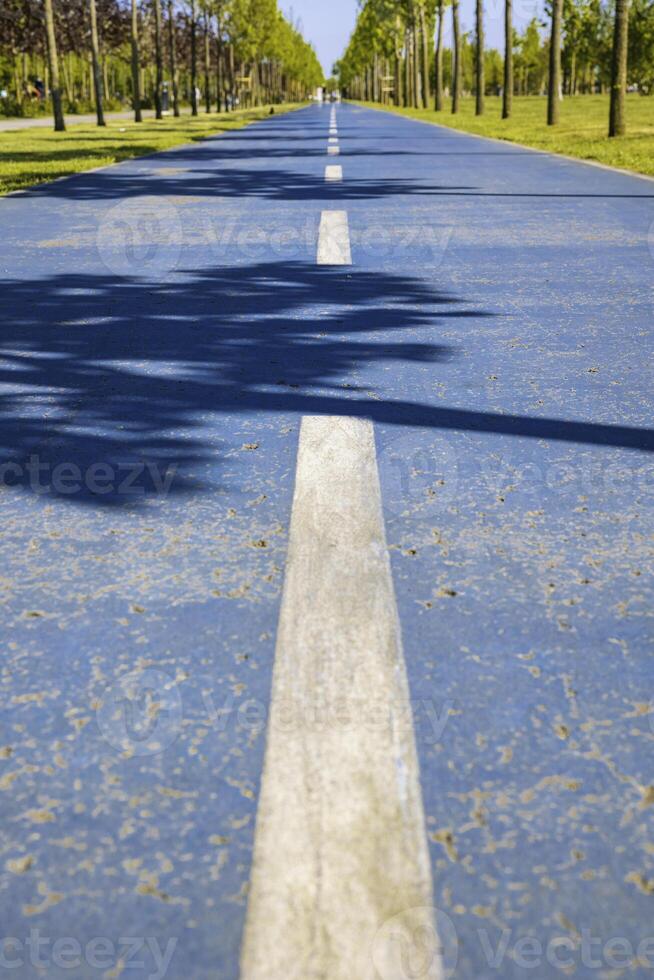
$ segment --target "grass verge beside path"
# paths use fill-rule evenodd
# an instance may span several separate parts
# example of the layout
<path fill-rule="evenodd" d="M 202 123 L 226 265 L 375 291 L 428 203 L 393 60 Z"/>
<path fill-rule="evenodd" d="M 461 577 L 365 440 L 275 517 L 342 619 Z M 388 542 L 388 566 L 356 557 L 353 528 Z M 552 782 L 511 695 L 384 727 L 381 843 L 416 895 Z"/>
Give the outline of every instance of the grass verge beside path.
<path fill-rule="evenodd" d="M 357 103 L 372 108 L 383 109 L 424 121 L 479 135 L 505 140 L 552 152 L 598 162 L 614 167 L 654 176 L 654 96 L 627 96 L 627 113 L 628 131 L 626 136 L 609 139 L 607 135 L 609 96 L 593 95 L 566 97 L 561 104 L 561 120 L 559 126 L 547 127 L 546 122 L 546 98 L 537 96 L 515 97 L 512 119 L 501 120 L 501 98 L 487 96 L 485 115 L 476 117 L 474 98 L 463 98 L 459 115 L 453 116 L 448 107 L 442 111 L 407 109 L 370 103 Z"/>
<path fill-rule="evenodd" d="M 130 120 L 114 120 L 103 129 L 94 124 L 76 125 L 63 133 L 37 128 L 24 130 L 0 132 L 0 195 L 88 170 L 200 140 L 215 134 L 240 128 L 251 122 L 269 117 L 269 106 L 226 113 L 203 114 L 197 117 L 185 116 L 179 118 L 167 117 L 159 122 L 149 118 L 138 125 Z M 300 103 L 275 106 L 275 113 L 283 113 L 300 107 Z"/>

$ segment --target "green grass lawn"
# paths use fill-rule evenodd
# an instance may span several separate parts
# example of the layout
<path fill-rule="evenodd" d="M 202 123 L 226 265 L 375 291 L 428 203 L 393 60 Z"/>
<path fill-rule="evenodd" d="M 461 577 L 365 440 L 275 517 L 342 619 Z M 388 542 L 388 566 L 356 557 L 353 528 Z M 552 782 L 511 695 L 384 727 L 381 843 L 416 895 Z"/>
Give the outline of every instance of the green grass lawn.
<path fill-rule="evenodd" d="M 654 98 L 634 94 L 627 97 L 628 134 L 623 137 L 607 139 L 609 96 L 597 95 L 565 97 L 561 105 L 561 123 L 551 128 L 546 125 L 546 98 L 537 96 L 515 97 L 512 119 L 501 120 L 501 98 L 487 96 L 485 115 L 476 118 L 473 97 L 463 99 L 460 113 L 455 116 L 449 111 L 449 104 L 445 111 L 387 108 L 391 111 L 429 122 L 472 133 L 520 143 L 528 146 L 564 154 L 654 176 Z M 374 108 L 381 108 L 374 103 L 362 103 Z"/>
<path fill-rule="evenodd" d="M 113 120 L 104 129 L 90 124 L 73 124 L 64 134 L 41 128 L 12 131 L 0 131 L 0 195 L 65 176 L 199 140 L 216 133 L 240 128 L 251 122 L 268 117 L 269 107 L 256 109 L 246 109 L 226 114 L 202 114 L 196 118 L 186 115 L 180 118 L 168 117 L 160 121 L 148 119 L 138 125 L 129 120 Z M 276 113 L 289 111 L 300 106 L 289 104 L 275 107 Z"/>

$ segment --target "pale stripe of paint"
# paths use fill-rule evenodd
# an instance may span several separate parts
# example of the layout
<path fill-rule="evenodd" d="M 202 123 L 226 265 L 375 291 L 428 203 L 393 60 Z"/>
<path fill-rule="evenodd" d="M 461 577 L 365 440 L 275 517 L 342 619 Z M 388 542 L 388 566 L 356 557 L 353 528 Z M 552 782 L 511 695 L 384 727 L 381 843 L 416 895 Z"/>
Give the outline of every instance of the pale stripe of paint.
<path fill-rule="evenodd" d="M 399 712 L 410 701 L 383 521 L 372 424 L 367 420 L 339 417 L 305 417 L 302 421 L 284 588 L 278 630 L 267 746 L 257 821 L 249 903 L 241 960 L 241 980 L 396 980 L 408 976 L 400 957 L 421 953 L 414 937 L 391 937 L 391 942 L 372 943 L 380 927 L 403 910 L 432 906 L 432 889 L 413 727 Z M 419 975 L 422 980 L 442 980 L 441 962 L 436 956 Z"/>
<path fill-rule="evenodd" d="M 338 138 L 334 136 L 330 136 L 329 138 L 328 136 L 328 144 L 338 144 Z"/>
<path fill-rule="evenodd" d="M 317 265 L 351 265 L 351 252 L 347 212 L 342 210 L 326 210 L 321 213 L 319 229 L 317 251 Z"/>
<path fill-rule="evenodd" d="M 327 151 L 328 155 L 339 155 L 339 147 L 337 146 L 328 146 Z"/>
<path fill-rule="evenodd" d="M 325 181 L 342 181 L 343 177 L 342 172 L 342 167 L 339 165 L 327 165 L 325 168 Z"/>

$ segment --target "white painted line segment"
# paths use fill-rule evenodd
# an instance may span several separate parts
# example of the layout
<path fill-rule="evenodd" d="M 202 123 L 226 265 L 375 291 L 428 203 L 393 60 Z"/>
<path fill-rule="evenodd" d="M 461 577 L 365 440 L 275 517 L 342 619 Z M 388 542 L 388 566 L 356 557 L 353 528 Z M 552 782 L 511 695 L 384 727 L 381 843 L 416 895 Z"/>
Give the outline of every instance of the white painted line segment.
<path fill-rule="evenodd" d="M 339 155 L 339 147 L 337 146 L 328 146 L 327 151 L 328 155 Z"/>
<path fill-rule="evenodd" d="M 328 144 L 338 144 L 338 138 L 334 136 L 330 136 L 329 138 L 328 136 Z"/>
<path fill-rule="evenodd" d="M 432 906 L 432 888 L 413 728 L 400 710 L 410 702 L 383 521 L 373 430 L 370 421 L 340 417 L 305 417 L 302 421 L 286 571 L 277 640 L 267 747 L 257 823 L 249 903 L 241 960 L 241 980 L 374 980 L 403 976 L 396 942 L 371 955 L 371 945 L 379 927 L 402 910 Z M 436 959 L 422 977 L 436 980 L 444 975 Z"/>
<path fill-rule="evenodd" d="M 321 213 L 317 251 L 317 265 L 351 265 L 351 252 L 347 212 L 342 210 L 326 210 Z"/>
<path fill-rule="evenodd" d="M 325 181 L 342 181 L 343 177 L 342 172 L 342 167 L 339 165 L 327 165 L 325 168 Z"/>

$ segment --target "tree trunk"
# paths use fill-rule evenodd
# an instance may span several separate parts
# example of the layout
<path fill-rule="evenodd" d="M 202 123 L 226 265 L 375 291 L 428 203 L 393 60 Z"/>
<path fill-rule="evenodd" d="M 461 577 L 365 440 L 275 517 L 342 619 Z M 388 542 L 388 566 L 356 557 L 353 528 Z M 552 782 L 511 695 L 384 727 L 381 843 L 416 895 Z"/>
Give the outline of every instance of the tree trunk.
<path fill-rule="evenodd" d="M 411 62 L 410 39 L 410 33 L 408 28 L 405 33 L 405 48 L 404 71 L 404 94 L 403 103 L 404 107 L 408 107 L 412 104 L 411 95 Z"/>
<path fill-rule="evenodd" d="M 140 66 L 138 24 L 138 15 L 137 0 L 132 0 L 131 5 L 131 61 L 133 106 L 135 117 L 135 122 L 142 122 L 141 99 Z"/>
<path fill-rule="evenodd" d="M 413 27 L 413 84 L 414 108 L 422 108 L 420 69 L 420 48 L 419 25 L 414 16 Z"/>
<path fill-rule="evenodd" d="M 97 122 L 98 126 L 102 127 L 106 125 L 104 117 L 103 106 L 103 82 L 101 70 L 98 33 L 96 4 L 95 0 L 89 0 L 90 19 L 91 31 L 91 44 L 92 64 L 95 98 Z"/>
<path fill-rule="evenodd" d="M 484 34 L 483 11 L 483 0 L 476 0 L 476 49 L 475 53 L 476 63 L 476 115 L 481 116 L 484 112 L 485 77 L 484 66 Z"/>
<path fill-rule="evenodd" d="M 168 18 L 167 16 L 169 59 L 173 101 L 173 110 L 175 118 L 180 116 L 178 79 L 177 68 L 176 45 L 174 14 L 173 0 L 168 0 Z"/>
<path fill-rule="evenodd" d="M 422 46 L 422 89 L 423 105 L 426 110 L 429 107 L 431 99 L 430 87 L 429 42 L 424 6 L 421 3 L 420 10 L 420 22 Z"/>
<path fill-rule="evenodd" d="M 191 0 L 191 97 L 191 111 L 193 116 L 198 116 L 197 83 L 197 21 L 196 0 Z"/>
<path fill-rule="evenodd" d="M 65 131 L 65 123 L 62 106 L 61 92 L 59 82 L 58 60 L 54 20 L 53 4 L 52 0 L 44 0 L 44 5 L 47 49 L 49 66 L 50 84 L 55 131 Z"/>
<path fill-rule="evenodd" d="M 551 31 L 549 61 L 548 101 L 547 124 L 552 125 L 558 124 L 560 116 L 561 61 L 561 28 L 562 0 L 552 0 Z"/>
<path fill-rule="evenodd" d="M 216 47 L 216 94 L 217 112 L 221 114 L 223 103 L 223 88 L 222 41 L 221 34 L 220 23 L 219 21 L 217 26 Z"/>
<path fill-rule="evenodd" d="M 505 48 L 504 69 L 503 92 L 502 118 L 506 119 L 510 117 L 512 111 L 513 89 L 514 84 L 513 77 L 513 43 L 512 0 L 505 0 Z"/>
<path fill-rule="evenodd" d="M 610 114 L 609 123 L 609 138 L 626 134 L 626 114 L 625 110 L 627 79 L 628 35 L 629 0 L 616 0 L 612 55 L 611 72 Z"/>
<path fill-rule="evenodd" d="M 228 47 L 228 57 L 229 79 L 229 88 L 231 107 L 232 112 L 234 108 L 235 88 L 234 52 L 233 45 L 230 43 Z"/>
<path fill-rule="evenodd" d="M 16 100 L 19 105 L 22 104 L 24 96 L 24 87 L 21 81 L 20 68 L 20 59 L 16 58 L 14 62 L 14 84 Z"/>
<path fill-rule="evenodd" d="M 438 0 L 437 9 L 437 39 L 435 53 L 435 111 L 442 111 L 443 107 L 443 19 L 444 11 L 443 0 Z"/>
<path fill-rule="evenodd" d="M 461 45 L 459 11 L 459 0 L 452 0 L 453 47 L 452 96 L 452 114 L 458 113 L 460 105 L 462 71 L 461 58 Z"/>
<path fill-rule="evenodd" d="M 162 45 L 162 27 L 161 0 L 154 0 L 155 28 L 155 91 L 154 95 L 156 120 L 163 119 L 162 104 L 163 68 Z"/>
<path fill-rule="evenodd" d="M 402 103 L 401 80 L 401 65 L 400 56 L 396 51 L 394 58 L 394 96 L 393 100 L 395 106 L 399 107 Z"/>
<path fill-rule="evenodd" d="M 68 102 L 74 102 L 74 96 L 73 87 L 71 82 L 72 74 L 70 68 L 70 54 L 68 57 L 64 56 L 61 62 L 61 69 L 63 77 L 64 89 Z"/>
<path fill-rule="evenodd" d="M 204 84 L 205 106 L 205 112 L 210 115 L 212 102 L 211 95 L 211 85 L 210 81 L 211 77 L 210 37 L 208 13 L 205 10 L 203 28 L 204 50 Z"/>
<path fill-rule="evenodd" d="M 251 96 L 251 105 L 258 107 L 262 105 L 261 94 L 261 82 L 259 68 L 259 64 L 256 60 L 251 64 L 250 73 L 251 82 L 250 86 Z"/>

